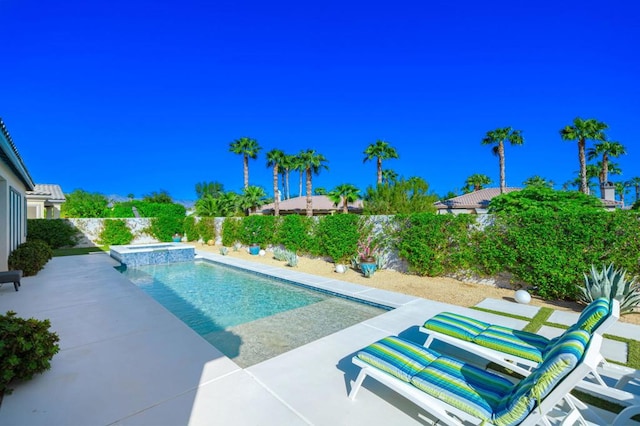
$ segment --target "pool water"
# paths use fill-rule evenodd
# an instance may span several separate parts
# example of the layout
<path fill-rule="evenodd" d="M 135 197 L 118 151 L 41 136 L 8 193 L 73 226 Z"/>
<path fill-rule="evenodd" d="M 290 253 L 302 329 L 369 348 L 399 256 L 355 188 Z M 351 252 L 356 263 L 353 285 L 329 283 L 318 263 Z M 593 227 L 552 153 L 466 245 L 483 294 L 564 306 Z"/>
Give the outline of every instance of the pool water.
<path fill-rule="evenodd" d="M 382 308 L 349 300 L 237 269 L 204 261 L 200 262 L 184 262 L 154 265 L 143 265 L 123 270 L 123 274 L 218 349 L 242 367 L 250 366 L 385 312 Z"/>

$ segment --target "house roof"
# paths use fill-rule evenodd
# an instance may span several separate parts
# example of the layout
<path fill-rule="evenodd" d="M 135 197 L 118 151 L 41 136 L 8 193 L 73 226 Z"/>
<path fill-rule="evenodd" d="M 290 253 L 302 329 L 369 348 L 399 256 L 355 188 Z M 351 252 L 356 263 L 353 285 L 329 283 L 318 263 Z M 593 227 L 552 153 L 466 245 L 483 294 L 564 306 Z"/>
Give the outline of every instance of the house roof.
<path fill-rule="evenodd" d="M 434 204 L 438 210 L 447 209 L 475 209 L 479 208 L 483 209 L 487 209 L 491 200 L 500 194 L 500 188 L 487 188 L 465 194 L 442 201 L 439 201 Z M 519 191 L 523 188 L 515 187 L 505 187 L 505 193 Z"/>
<path fill-rule="evenodd" d="M 279 206 L 280 212 L 290 212 L 294 213 L 306 211 L 306 195 L 279 201 Z M 326 195 L 314 195 L 312 198 L 312 202 L 313 210 L 319 212 L 338 211 L 342 211 L 342 202 L 336 206 Z M 357 200 L 352 203 L 348 203 L 348 208 L 350 212 L 360 212 L 362 209 L 362 200 Z M 259 210 L 264 214 L 270 214 L 275 209 L 274 202 L 261 207 Z"/>
<path fill-rule="evenodd" d="M 62 203 L 66 201 L 64 194 L 60 186 L 55 184 L 35 184 L 34 190 L 26 192 L 27 198 L 34 198 L 45 199 L 49 202 L 53 202 Z"/>
<path fill-rule="evenodd" d="M 32 190 L 34 187 L 34 183 L 17 149 L 1 117 L 0 118 L 0 160 L 4 161 L 19 179 L 24 183 L 28 190 Z"/>

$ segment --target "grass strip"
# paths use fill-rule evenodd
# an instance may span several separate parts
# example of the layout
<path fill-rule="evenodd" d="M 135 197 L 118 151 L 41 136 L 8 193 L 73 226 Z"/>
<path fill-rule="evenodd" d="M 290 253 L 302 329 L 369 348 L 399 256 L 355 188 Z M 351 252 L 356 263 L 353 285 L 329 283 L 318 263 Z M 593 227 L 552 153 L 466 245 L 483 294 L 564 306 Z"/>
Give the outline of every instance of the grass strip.
<path fill-rule="evenodd" d="M 541 307 L 538 312 L 531 320 L 522 330 L 527 332 L 534 333 L 538 332 L 540 328 L 544 325 L 547 319 L 551 316 L 554 311 L 553 309 L 545 307 Z"/>
<path fill-rule="evenodd" d="M 94 252 L 108 251 L 99 247 L 82 247 L 80 248 L 59 248 L 53 250 L 53 257 L 57 257 L 88 254 Z"/>
<path fill-rule="evenodd" d="M 474 306 L 469 309 L 472 309 L 480 311 L 494 314 L 498 315 L 512 318 L 528 322 L 531 321 L 531 318 L 517 315 L 504 312 L 496 311 L 480 307 Z"/>

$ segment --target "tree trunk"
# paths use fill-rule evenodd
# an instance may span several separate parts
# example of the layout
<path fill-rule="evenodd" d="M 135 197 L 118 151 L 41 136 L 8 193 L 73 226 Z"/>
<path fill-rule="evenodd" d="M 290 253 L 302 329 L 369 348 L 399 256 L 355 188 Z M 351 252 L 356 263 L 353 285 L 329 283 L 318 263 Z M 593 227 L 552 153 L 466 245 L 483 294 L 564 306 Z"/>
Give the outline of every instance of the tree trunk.
<path fill-rule="evenodd" d="M 382 182 L 382 161 L 381 157 L 377 157 L 377 184 L 381 184 Z"/>
<path fill-rule="evenodd" d="M 306 216 L 310 217 L 313 216 L 313 212 L 312 199 L 311 195 L 312 193 L 312 175 L 311 170 L 309 167 L 306 171 L 306 178 L 307 176 L 306 183 Z"/>
<path fill-rule="evenodd" d="M 244 174 L 244 188 L 247 189 L 249 185 L 249 175 L 248 156 L 246 155 L 245 154 L 243 158 Z"/>
<path fill-rule="evenodd" d="M 579 155 L 580 173 L 580 192 L 585 194 L 589 194 L 589 190 L 587 182 L 586 167 L 585 146 L 586 144 L 584 139 L 580 139 L 578 142 Z"/>
<path fill-rule="evenodd" d="M 500 168 L 500 194 L 504 194 L 505 192 L 506 185 L 505 168 L 504 145 L 503 141 L 500 141 L 498 145 L 499 166 Z"/>
<path fill-rule="evenodd" d="M 274 199 L 274 214 L 275 216 L 279 216 L 279 200 L 278 177 L 278 166 L 279 165 L 275 164 L 273 170 L 273 177 Z"/>
<path fill-rule="evenodd" d="M 343 213 L 347 214 L 348 213 L 348 209 L 347 196 L 343 197 Z"/>

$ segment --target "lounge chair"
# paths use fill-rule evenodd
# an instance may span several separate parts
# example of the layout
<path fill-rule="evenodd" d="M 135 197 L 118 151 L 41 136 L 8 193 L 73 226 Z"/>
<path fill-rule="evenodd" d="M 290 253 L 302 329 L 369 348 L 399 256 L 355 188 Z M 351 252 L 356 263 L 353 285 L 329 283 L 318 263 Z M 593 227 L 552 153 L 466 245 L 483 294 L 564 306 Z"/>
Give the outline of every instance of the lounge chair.
<path fill-rule="evenodd" d="M 23 274 L 22 270 L 9 270 L 11 271 L 0 272 L 0 287 L 4 283 L 12 282 L 14 286 L 15 291 L 19 291 L 19 287 L 21 286 L 20 280 L 21 280 Z"/>
<path fill-rule="evenodd" d="M 582 410 L 589 408 L 568 394 L 598 363 L 602 336 L 577 329 L 566 333 L 554 342 L 535 371 L 517 383 L 498 374 L 441 354 L 431 349 L 398 337 L 390 336 L 368 346 L 357 353 L 351 361 L 361 369 L 348 397 L 354 400 L 364 380 L 368 375 L 417 404 L 441 422 L 452 425 L 479 424 L 511 425 L 516 424 L 531 425 L 541 422 L 549 425 L 552 409 L 554 417 L 560 413 L 566 422 L 585 422 Z M 626 413 L 633 416 L 634 409 Z M 558 405 L 563 405 L 563 409 L 557 410 Z"/>
<path fill-rule="evenodd" d="M 429 347 L 434 339 L 439 340 L 470 352 L 525 376 L 529 374 L 538 367 L 548 349 L 559 337 L 552 339 L 533 333 L 492 324 L 451 312 L 442 312 L 426 321 L 420 330 L 428 334 L 424 347 Z M 628 405 L 640 404 L 640 396 L 620 390 L 627 382 L 637 377 L 637 373 L 629 373 L 625 369 L 607 363 L 603 356 L 599 353 L 599 361 L 588 377 L 577 386 L 578 389 L 608 397 Z M 620 317 L 620 305 L 617 299 L 599 298 L 589 304 L 581 313 L 576 323 L 566 330 L 564 334 L 577 329 L 582 329 L 592 334 L 603 335 Z M 602 375 L 607 376 L 623 375 L 613 387 L 608 386 Z"/>

